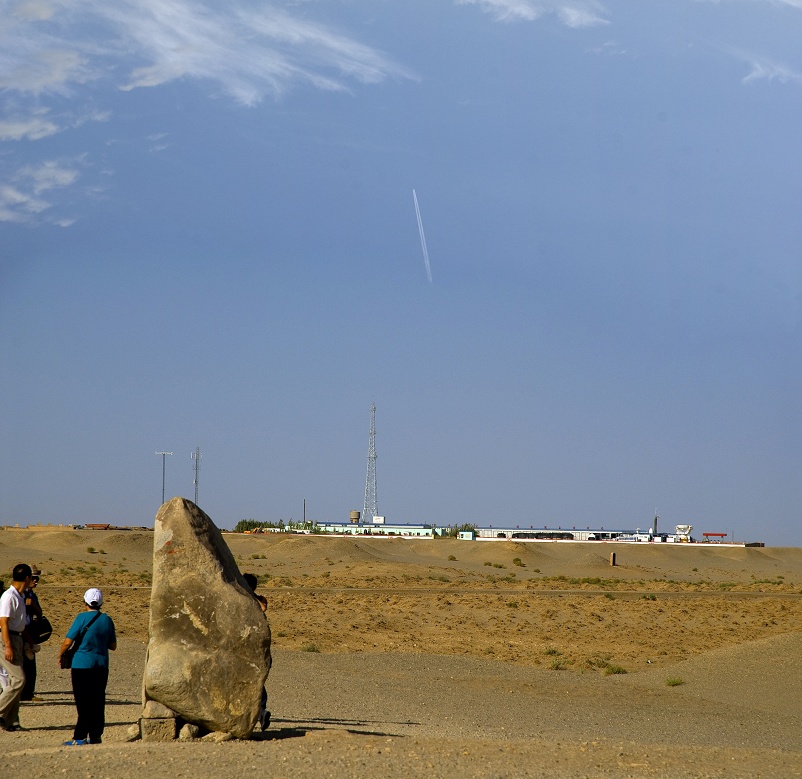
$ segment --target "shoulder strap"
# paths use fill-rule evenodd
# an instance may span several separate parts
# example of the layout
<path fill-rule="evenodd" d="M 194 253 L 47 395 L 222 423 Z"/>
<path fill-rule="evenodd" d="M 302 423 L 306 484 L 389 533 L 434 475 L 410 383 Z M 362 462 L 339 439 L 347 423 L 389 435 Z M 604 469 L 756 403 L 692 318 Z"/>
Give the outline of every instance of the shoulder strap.
<path fill-rule="evenodd" d="M 95 615 L 92 618 L 86 625 L 84 628 L 83 633 L 85 634 L 94 622 L 101 616 L 101 612 L 97 611 Z"/>
<path fill-rule="evenodd" d="M 77 647 L 81 642 L 86 633 L 93 623 L 98 619 L 101 614 L 100 610 L 95 614 L 82 629 L 79 634 L 74 641 L 74 646 L 77 650 Z"/>

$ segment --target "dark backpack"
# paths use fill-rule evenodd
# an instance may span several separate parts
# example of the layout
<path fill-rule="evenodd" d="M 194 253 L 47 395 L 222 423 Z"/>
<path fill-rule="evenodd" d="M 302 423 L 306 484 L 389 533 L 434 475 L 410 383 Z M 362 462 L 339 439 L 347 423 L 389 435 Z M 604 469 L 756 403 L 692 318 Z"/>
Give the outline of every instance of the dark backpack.
<path fill-rule="evenodd" d="M 52 626 L 48 619 L 44 616 L 34 616 L 26 629 L 31 639 L 34 644 L 40 644 L 49 640 L 52 634 Z"/>

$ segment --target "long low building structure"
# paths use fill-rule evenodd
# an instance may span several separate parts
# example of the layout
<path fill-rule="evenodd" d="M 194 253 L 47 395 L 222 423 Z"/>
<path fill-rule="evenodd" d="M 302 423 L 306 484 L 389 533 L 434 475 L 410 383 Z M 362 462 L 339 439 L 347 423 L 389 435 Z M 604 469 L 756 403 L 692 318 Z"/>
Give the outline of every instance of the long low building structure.
<path fill-rule="evenodd" d="M 440 534 L 436 526 L 424 523 L 418 524 L 355 523 L 319 522 L 315 524 L 315 529 L 293 530 L 289 532 L 334 534 L 339 535 L 364 535 L 382 537 L 399 537 L 432 538 Z"/>
<path fill-rule="evenodd" d="M 654 533 L 651 529 L 647 531 L 622 529 L 588 528 L 529 528 L 479 527 L 456 531 L 457 539 L 474 541 L 571 542 L 664 543 L 698 543 L 690 534 L 691 525 L 678 525 L 675 533 Z M 312 535 L 367 536 L 378 538 L 431 538 L 455 535 L 455 528 L 425 523 L 388 523 L 382 518 L 375 518 L 383 521 L 365 522 L 309 522 L 306 526 L 267 527 L 244 531 L 248 533 L 286 533 Z M 725 533 L 705 533 L 704 543 L 710 543 L 743 546 L 744 544 L 724 541 Z M 762 543 L 754 543 L 749 546 L 762 546 Z"/>

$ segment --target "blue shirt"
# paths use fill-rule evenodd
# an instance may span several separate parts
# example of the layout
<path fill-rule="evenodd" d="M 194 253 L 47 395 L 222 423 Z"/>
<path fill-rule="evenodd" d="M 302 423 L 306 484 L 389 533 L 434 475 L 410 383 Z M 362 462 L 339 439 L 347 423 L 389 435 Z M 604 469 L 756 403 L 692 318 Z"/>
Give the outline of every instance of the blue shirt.
<path fill-rule="evenodd" d="M 101 613 L 84 634 L 79 647 L 73 658 L 72 668 L 85 669 L 99 667 L 109 667 L 109 644 L 116 642 L 116 635 L 113 621 L 108 615 Z M 67 633 L 65 638 L 75 640 L 84 628 L 95 616 L 97 611 L 84 611 L 76 617 Z"/>

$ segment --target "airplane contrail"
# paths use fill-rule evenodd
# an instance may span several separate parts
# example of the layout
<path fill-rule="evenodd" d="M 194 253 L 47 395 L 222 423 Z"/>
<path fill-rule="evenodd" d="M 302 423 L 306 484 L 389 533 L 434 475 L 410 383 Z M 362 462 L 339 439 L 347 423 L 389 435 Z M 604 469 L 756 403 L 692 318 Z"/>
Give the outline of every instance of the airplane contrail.
<path fill-rule="evenodd" d="M 418 201 L 415 190 L 413 188 L 413 197 L 420 237 L 422 251 L 428 280 L 431 285 L 432 282 L 432 277 L 428 253 L 424 231 L 422 223 Z"/>

